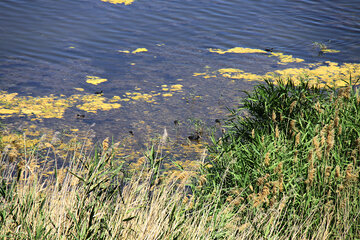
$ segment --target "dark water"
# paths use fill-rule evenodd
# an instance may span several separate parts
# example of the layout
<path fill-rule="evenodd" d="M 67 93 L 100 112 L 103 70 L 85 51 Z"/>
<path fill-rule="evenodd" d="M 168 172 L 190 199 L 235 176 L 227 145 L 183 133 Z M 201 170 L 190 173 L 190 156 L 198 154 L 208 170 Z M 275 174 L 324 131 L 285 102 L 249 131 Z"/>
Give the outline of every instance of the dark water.
<path fill-rule="evenodd" d="M 242 95 L 240 90 L 250 90 L 255 83 L 242 80 L 231 83 L 228 79 L 220 78 L 203 79 L 192 75 L 197 72 L 214 71 L 220 68 L 240 68 L 253 73 L 261 74 L 278 69 L 279 65 L 265 57 L 257 55 L 222 55 L 209 53 L 208 48 L 217 48 L 226 49 L 236 47 L 244 47 L 262 49 L 270 47 L 280 52 L 304 59 L 308 62 L 330 61 L 360 63 L 360 1 L 252 1 L 238 0 L 230 1 L 216 0 L 212 1 L 198 0 L 147 1 L 137 0 L 131 5 L 105 3 L 99 0 L 1 0 L 0 5 L 0 89 L 11 93 L 15 92 L 22 96 L 47 96 L 51 94 L 68 96 L 80 93 L 73 88 L 82 87 L 87 92 L 103 91 L 105 97 L 120 96 L 137 88 L 144 92 L 157 91 L 162 84 L 183 84 L 183 91 L 169 98 L 160 98 L 157 105 L 144 102 L 122 104 L 122 108 L 95 114 L 87 114 L 86 119 L 80 120 L 73 117 L 80 111 L 72 107 L 66 111 L 63 119 L 45 119 L 37 125 L 62 129 L 68 126 L 73 128 L 86 129 L 93 123 L 98 123 L 94 128 L 99 136 L 120 136 L 131 130 L 140 135 L 145 132 L 161 133 L 166 126 L 171 134 L 175 134 L 174 120 L 178 120 L 183 128 L 180 135 L 184 138 L 194 130 L 194 121 L 213 126 L 215 119 L 224 117 L 227 106 L 233 106 Z M 330 48 L 342 51 L 340 53 L 318 56 L 312 45 L 314 41 L 324 43 Z M 97 86 L 87 84 L 85 80 L 87 75 L 101 76 L 109 81 Z M 118 50 L 134 50 L 138 48 L 147 48 L 148 52 L 137 54 L 119 54 Z M 9 124 L 22 123 L 28 119 L 14 117 L 2 121 Z"/>

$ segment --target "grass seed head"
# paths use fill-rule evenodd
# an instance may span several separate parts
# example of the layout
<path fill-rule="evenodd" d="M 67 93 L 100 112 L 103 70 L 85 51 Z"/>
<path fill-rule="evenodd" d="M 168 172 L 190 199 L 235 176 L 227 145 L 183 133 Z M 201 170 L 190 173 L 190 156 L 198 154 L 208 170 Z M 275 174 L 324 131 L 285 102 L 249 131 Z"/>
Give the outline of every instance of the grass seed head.
<path fill-rule="evenodd" d="M 341 172 L 340 167 L 338 164 L 335 168 L 335 178 L 339 178 L 341 176 Z"/>
<path fill-rule="evenodd" d="M 296 100 L 294 101 L 290 104 L 289 112 L 292 113 L 295 106 L 296 106 L 297 102 Z"/>
<path fill-rule="evenodd" d="M 276 122 L 276 114 L 274 110 L 272 112 L 272 121 L 275 122 Z"/>
<path fill-rule="evenodd" d="M 264 162 L 265 166 L 269 166 L 270 164 L 270 152 L 267 152 L 265 155 Z"/>
<path fill-rule="evenodd" d="M 298 132 L 295 138 L 295 146 L 299 145 L 300 143 L 300 132 Z"/>
<path fill-rule="evenodd" d="M 275 130 L 275 138 L 279 138 L 279 134 L 280 136 L 278 125 L 276 125 Z"/>

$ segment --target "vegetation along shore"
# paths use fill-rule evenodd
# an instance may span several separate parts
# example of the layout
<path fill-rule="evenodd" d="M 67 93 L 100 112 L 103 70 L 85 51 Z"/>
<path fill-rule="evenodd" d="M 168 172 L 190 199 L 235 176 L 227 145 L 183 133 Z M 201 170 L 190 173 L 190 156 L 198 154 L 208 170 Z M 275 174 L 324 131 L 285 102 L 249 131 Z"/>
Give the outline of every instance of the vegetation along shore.
<path fill-rule="evenodd" d="M 0 239 L 360 239 L 360 97 L 356 82 L 352 78 L 338 89 L 311 84 L 305 79 L 272 79 L 268 77 L 265 82 L 255 87 L 242 101 L 238 109 L 231 110 L 231 116 L 226 119 L 226 131 L 220 139 L 214 137 L 200 160 L 199 167 L 189 170 L 180 167 L 175 170 L 167 170 L 162 166 L 166 156 L 163 151 L 168 137 L 166 133 L 144 153 L 144 163 L 134 168 L 125 165 L 124 159 L 117 155 L 118 143 L 112 143 L 108 138 L 98 144 L 92 144 L 84 140 L 72 140 L 59 150 L 56 146 L 56 138 L 49 139 L 43 138 L 35 142 L 25 137 L 10 140 L 4 131 L 1 137 L 0 230 Z M 57 157 L 60 153 L 67 160 L 60 164 Z"/>

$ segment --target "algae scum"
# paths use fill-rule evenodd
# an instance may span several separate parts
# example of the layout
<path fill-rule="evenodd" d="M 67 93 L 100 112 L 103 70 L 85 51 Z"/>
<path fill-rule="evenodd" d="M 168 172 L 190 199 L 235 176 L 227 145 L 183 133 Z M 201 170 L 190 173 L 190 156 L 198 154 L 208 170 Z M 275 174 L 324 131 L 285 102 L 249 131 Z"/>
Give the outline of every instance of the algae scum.
<path fill-rule="evenodd" d="M 304 31 L 297 36 L 294 31 L 295 43 L 283 36 L 281 30 L 288 31 L 287 27 L 273 21 L 271 28 L 279 30 L 268 33 L 266 17 L 279 12 L 296 11 L 284 3 L 276 6 L 261 6 L 267 3 L 227 3 L 216 1 L 211 3 L 195 2 L 170 2 L 119 0 L 94 0 L 85 5 L 75 1 L 56 2 L 51 6 L 44 0 L 32 6 L 25 5 L 19 6 L 15 2 L 0 3 L 1 20 L 14 25 L 3 25 L 0 71 L 1 84 L 0 101 L 0 117 L 11 133 L 15 131 L 15 137 L 3 140 L 3 145 L 14 144 L 24 131 L 28 137 L 39 138 L 46 134 L 50 143 L 55 134 L 65 142 L 75 138 L 93 142 L 109 137 L 121 142 L 118 156 L 132 155 L 133 161 L 142 159 L 142 151 L 158 141 L 166 129 L 168 145 L 164 153 L 174 160 L 181 159 L 189 165 L 195 159 L 199 159 L 204 153 L 204 146 L 212 134 L 219 138 L 223 132 L 222 120 L 228 113 L 227 107 L 235 107 L 243 95 L 241 91 L 250 89 L 265 78 L 280 79 L 295 79 L 306 78 L 311 84 L 333 87 L 345 86 L 349 80 L 354 81 L 360 77 L 360 60 L 349 53 L 358 43 L 353 41 L 351 46 L 344 39 L 312 43 L 313 30 L 304 40 L 307 23 L 303 21 Z M 332 34 L 340 38 L 354 35 L 349 26 L 349 34 Z M 263 11 L 267 8 L 286 8 L 288 11 Z M 29 25 L 23 29 L 21 19 L 27 19 Z M 39 24 L 38 16 L 42 19 L 50 24 Z M 347 19 L 344 25 L 352 23 L 355 19 Z M 292 19 L 295 14 L 280 16 Z M 245 9 L 239 13 L 233 9 Z M 67 149 L 59 143 L 59 149 Z M 54 11 L 49 16 L 49 7 Z"/>

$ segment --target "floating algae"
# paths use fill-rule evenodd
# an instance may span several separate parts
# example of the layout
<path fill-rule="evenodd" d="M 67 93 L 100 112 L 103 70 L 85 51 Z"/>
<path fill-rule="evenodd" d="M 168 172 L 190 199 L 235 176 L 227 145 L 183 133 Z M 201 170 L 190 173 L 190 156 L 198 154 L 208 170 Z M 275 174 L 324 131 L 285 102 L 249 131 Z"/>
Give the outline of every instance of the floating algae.
<path fill-rule="evenodd" d="M 328 86 L 333 87 L 338 87 L 345 86 L 350 79 L 356 79 L 360 77 L 360 64 L 352 63 L 345 63 L 341 65 L 337 63 L 328 61 L 324 63 L 328 65 L 314 64 L 307 64 L 308 67 L 300 68 L 289 68 L 281 70 L 277 70 L 273 72 L 268 72 L 263 75 L 259 75 L 243 71 L 245 70 L 228 68 L 229 69 L 219 69 L 218 72 L 221 76 L 232 79 L 243 79 L 251 81 L 258 80 L 256 81 L 261 81 L 265 78 L 274 77 L 280 77 L 284 80 L 291 78 L 297 84 L 301 83 L 299 79 L 307 79 L 310 85 L 316 85 L 322 87 Z"/>
<path fill-rule="evenodd" d="M 100 78 L 96 76 L 87 76 L 87 78 L 86 82 L 94 85 L 97 85 L 103 82 L 105 82 L 108 80 L 104 78 Z"/>
<path fill-rule="evenodd" d="M 231 53 L 243 54 L 250 53 L 268 53 L 267 51 L 259 49 L 245 48 L 240 47 L 236 47 L 226 50 L 218 49 L 214 49 L 210 48 L 209 51 L 212 52 L 220 54 Z M 297 58 L 293 58 L 293 56 L 291 55 L 286 55 L 282 53 L 278 52 L 270 52 L 269 58 L 274 56 L 278 58 L 279 60 L 278 64 L 287 65 L 285 64 L 292 63 L 297 63 L 302 62 L 305 60 L 303 59 Z"/>
<path fill-rule="evenodd" d="M 220 54 L 231 53 L 268 53 L 265 51 L 260 49 L 244 48 L 240 47 L 236 47 L 226 50 L 218 49 L 214 49 L 210 48 L 209 51 L 212 52 Z"/>
<path fill-rule="evenodd" d="M 102 0 L 100 1 L 107 2 L 114 4 L 122 4 L 129 5 L 133 3 L 135 1 L 133 0 Z"/>

